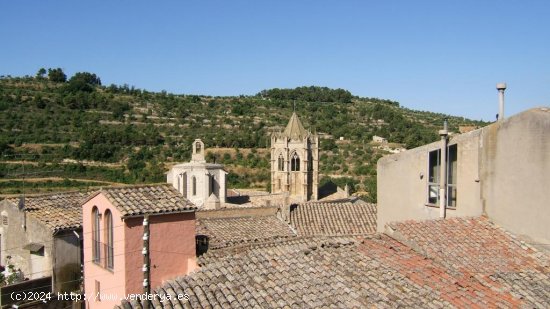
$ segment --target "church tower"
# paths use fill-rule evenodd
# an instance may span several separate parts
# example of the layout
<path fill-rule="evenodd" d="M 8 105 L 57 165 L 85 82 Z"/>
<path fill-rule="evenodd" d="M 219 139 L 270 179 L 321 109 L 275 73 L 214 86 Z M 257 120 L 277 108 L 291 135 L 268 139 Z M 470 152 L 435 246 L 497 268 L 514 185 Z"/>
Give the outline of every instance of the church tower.
<path fill-rule="evenodd" d="M 303 201 L 318 200 L 318 186 L 319 180 L 318 176 L 319 166 L 319 140 L 317 135 L 307 131 L 303 126 L 296 113 L 294 112 L 291 117 L 289 122 L 284 131 L 272 134 L 271 139 L 271 193 L 288 192 L 291 198 Z"/>

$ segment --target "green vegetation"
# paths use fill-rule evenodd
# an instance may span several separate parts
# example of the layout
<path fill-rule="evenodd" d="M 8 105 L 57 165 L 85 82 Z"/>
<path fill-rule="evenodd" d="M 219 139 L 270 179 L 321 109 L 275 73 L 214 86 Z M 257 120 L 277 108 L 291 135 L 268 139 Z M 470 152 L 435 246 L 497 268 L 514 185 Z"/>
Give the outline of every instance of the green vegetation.
<path fill-rule="evenodd" d="M 15 192 L 18 188 L 20 178 L 57 177 L 61 179 L 48 183 L 43 181 L 26 188 L 32 191 L 42 188 L 56 188 L 93 186 L 95 181 L 118 183 L 164 182 L 164 174 L 173 163 L 190 160 L 191 142 L 196 138 L 200 138 L 206 143 L 208 160 L 224 164 L 229 172 L 228 187 L 252 187 L 265 189 L 269 182 L 269 159 L 270 134 L 284 129 L 295 106 L 305 127 L 321 135 L 321 173 L 340 185 L 350 184 L 351 190 L 375 200 L 376 176 L 376 161 L 388 152 L 371 141 L 374 134 L 388 139 L 394 147 L 403 146 L 410 148 L 434 141 L 444 118 L 449 118 L 449 128 L 456 131 L 459 125 L 483 125 L 483 123 L 435 113 L 413 111 L 400 107 L 398 102 L 374 98 L 353 97 L 347 90 L 316 87 L 264 90 L 255 96 L 221 97 L 170 94 L 164 91 L 156 93 L 125 85 L 102 85 L 100 77 L 90 72 L 79 72 L 68 79 L 63 70 L 57 69 L 40 69 L 34 77 L 0 77 L 0 177 L 10 181 L 0 187 L 0 193 Z M 72 180 L 63 185 L 65 178 Z"/>

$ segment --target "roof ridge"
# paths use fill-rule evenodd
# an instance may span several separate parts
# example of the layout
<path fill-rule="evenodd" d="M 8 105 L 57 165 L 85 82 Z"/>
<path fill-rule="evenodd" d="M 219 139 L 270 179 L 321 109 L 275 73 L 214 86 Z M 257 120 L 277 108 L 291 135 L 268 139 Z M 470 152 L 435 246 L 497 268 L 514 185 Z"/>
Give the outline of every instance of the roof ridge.
<path fill-rule="evenodd" d="M 91 191 L 70 190 L 70 191 L 49 192 L 38 193 L 34 194 L 26 194 L 12 195 L 4 197 L 5 200 L 14 199 L 22 197 L 29 198 L 35 198 L 46 197 L 56 195 L 68 195 L 78 193 L 88 194 L 94 192 L 93 190 Z"/>

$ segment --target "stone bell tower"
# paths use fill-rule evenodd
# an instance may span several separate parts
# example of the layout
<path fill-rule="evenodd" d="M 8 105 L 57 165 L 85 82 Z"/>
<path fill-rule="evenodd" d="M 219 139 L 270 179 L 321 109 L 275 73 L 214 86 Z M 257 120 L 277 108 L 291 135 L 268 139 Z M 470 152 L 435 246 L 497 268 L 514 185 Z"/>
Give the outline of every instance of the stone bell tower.
<path fill-rule="evenodd" d="M 313 134 L 304 128 L 295 111 L 291 117 L 289 122 L 284 131 L 272 134 L 271 139 L 271 193 L 288 192 L 291 198 L 303 201 L 318 200 L 318 187 L 319 179 L 318 175 L 319 167 L 319 139 L 317 134 Z"/>

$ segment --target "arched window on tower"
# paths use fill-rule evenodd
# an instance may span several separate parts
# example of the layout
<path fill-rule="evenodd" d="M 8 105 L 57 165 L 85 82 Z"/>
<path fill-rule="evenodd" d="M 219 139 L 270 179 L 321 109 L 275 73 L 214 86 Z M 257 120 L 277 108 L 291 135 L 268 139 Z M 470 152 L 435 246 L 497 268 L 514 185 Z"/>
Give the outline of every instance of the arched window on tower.
<path fill-rule="evenodd" d="M 197 191 L 196 188 L 197 190 L 197 183 L 196 178 L 194 175 L 192 178 L 192 195 L 195 196 Z"/>
<path fill-rule="evenodd" d="M 202 143 L 198 142 L 196 144 L 196 152 L 199 153 L 201 152 L 201 144 Z"/>
<path fill-rule="evenodd" d="M 282 154 L 280 154 L 278 158 L 278 171 L 284 171 L 284 159 Z"/>
<path fill-rule="evenodd" d="M 300 171 L 300 159 L 297 153 L 294 153 L 291 159 L 291 171 Z"/>

